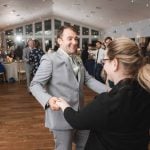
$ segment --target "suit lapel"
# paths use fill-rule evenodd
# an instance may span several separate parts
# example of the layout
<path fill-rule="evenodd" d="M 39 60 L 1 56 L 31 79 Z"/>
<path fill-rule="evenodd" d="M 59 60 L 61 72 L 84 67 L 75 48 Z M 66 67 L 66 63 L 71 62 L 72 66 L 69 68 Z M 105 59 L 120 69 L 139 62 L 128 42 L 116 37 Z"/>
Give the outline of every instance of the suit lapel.
<path fill-rule="evenodd" d="M 68 57 L 67 58 L 67 54 L 66 56 L 62 51 L 58 49 L 57 52 L 59 58 L 60 56 L 60 60 L 61 59 L 65 62 L 66 66 L 67 69 L 70 75 L 71 76 L 72 76 L 77 84 L 79 84 L 78 81 L 79 80 L 77 80 L 72 67 Z M 79 76 L 79 72 L 78 75 L 79 79 L 80 77 Z M 69 81 L 68 80 L 68 82 L 69 82 Z"/>

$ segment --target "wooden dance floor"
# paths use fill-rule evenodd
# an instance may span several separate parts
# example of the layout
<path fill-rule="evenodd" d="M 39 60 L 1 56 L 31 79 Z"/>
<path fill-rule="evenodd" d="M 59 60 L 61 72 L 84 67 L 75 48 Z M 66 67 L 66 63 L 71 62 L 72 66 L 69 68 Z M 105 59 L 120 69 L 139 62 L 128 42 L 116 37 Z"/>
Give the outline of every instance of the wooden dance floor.
<path fill-rule="evenodd" d="M 0 83 L 0 150 L 54 150 L 54 142 L 52 134 L 50 133 L 48 129 L 44 127 L 44 111 L 40 104 L 36 101 L 34 97 L 27 92 L 26 87 L 24 83 L 18 84 L 20 83 Z M 96 94 L 94 93 L 90 90 L 86 88 L 85 89 L 85 95 L 86 103 L 89 103 L 93 98 Z M 149 149 L 150 150 L 150 146 Z"/>
<path fill-rule="evenodd" d="M 34 97 L 27 92 L 26 87 L 24 83 L 18 84 L 20 83 L 0 83 L 0 150 L 54 150 L 54 142 L 52 134 L 50 133 L 48 129 L 44 127 L 44 111 L 40 104 L 36 101 Z M 86 102 L 88 102 L 94 97 L 95 93 L 94 93 L 85 87 Z"/>

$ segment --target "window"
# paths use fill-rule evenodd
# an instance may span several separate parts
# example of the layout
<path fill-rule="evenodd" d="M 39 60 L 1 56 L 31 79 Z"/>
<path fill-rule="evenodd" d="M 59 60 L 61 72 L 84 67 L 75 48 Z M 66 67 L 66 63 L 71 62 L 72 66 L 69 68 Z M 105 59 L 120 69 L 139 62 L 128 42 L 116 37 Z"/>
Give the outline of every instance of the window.
<path fill-rule="evenodd" d="M 13 46 L 14 46 L 14 33 L 12 29 L 10 30 L 5 31 L 6 39 L 6 44 L 7 48 L 9 48 Z"/>
<path fill-rule="evenodd" d="M 13 30 L 12 29 L 10 30 L 5 31 L 5 34 L 6 36 L 13 35 Z"/>
<path fill-rule="evenodd" d="M 39 22 L 35 23 L 35 35 L 41 35 L 42 33 L 42 22 Z"/>
<path fill-rule="evenodd" d="M 44 26 L 45 30 L 43 31 L 45 31 L 45 35 L 51 35 L 51 31 L 52 33 L 51 28 L 51 20 L 45 20 L 44 22 Z"/>
<path fill-rule="evenodd" d="M 91 33 L 91 35 L 95 35 L 98 36 L 99 35 L 99 31 L 93 30 L 92 28 Z"/>
<path fill-rule="evenodd" d="M 76 29 L 78 33 L 79 36 L 80 34 L 80 26 L 78 25 L 74 25 L 74 26 Z"/>
<path fill-rule="evenodd" d="M 60 20 L 56 20 L 55 18 L 54 23 L 55 30 L 55 34 L 56 36 L 59 29 L 61 26 L 61 21 Z"/>
<path fill-rule="evenodd" d="M 16 29 L 16 35 L 23 35 L 23 27 L 19 27 L 17 28 Z"/>
<path fill-rule="evenodd" d="M 82 28 L 82 35 L 89 35 L 89 28 L 83 27 Z"/>
<path fill-rule="evenodd" d="M 32 24 L 28 24 L 30 25 L 26 25 L 25 28 L 26 35 L 32 35 L 33 33 Z"/>

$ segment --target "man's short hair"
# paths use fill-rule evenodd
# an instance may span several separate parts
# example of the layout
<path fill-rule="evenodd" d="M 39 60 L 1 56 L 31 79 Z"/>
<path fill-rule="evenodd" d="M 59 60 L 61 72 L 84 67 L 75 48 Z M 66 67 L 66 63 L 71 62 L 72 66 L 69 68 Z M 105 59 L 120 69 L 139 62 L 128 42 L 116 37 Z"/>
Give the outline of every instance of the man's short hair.
<path fill-rule="evenodd" d="M 98 40 L 98 41 L 95 42 L 101 44 L 102 44 L 102 42 Z"/>
<path fill-rule="evenodd" d="M 112 41 L 112 38 L 110 37 L 106 37 L 104 41 L 105 43 L 108 39 Z"/>
<path fill-rule="evenodd" d="M 78 33 L 76 27 L 71 25 L 64 25 L 66 26 L 61 26 L 59 29 L 58 33 L 57 34 L 57 40 L 59 37 L 60 39 L 65 29 L 70 29 L 76 33 L 77 35 Z"/>

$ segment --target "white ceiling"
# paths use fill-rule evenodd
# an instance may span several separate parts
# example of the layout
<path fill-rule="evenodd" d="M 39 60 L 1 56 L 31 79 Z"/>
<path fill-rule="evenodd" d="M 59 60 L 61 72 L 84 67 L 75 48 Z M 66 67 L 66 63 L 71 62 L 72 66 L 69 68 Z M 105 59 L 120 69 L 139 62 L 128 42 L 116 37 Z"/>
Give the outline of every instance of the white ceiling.
<path fill-rule="evenodd" d="M 54 15 L 55 16 L 62 17 L 70 20 L 79 22 L 95 27 L 104 29 L 119 25 L 133 22 L 150 18 L 150 0 L 0 0 L 0 30 L 1 30 L 10 26 L 22 24 L 22 23 L 27 22 L 39 20 L 39 19 L 49 17 Z"/>

